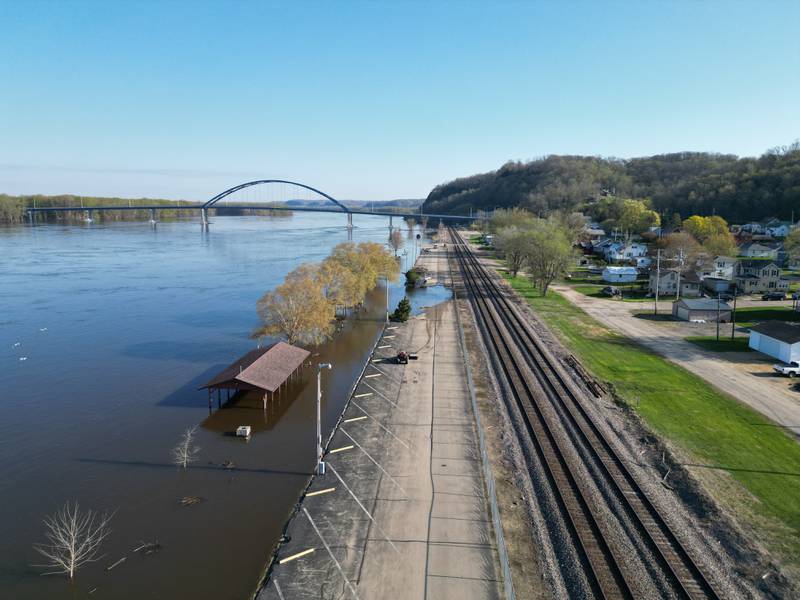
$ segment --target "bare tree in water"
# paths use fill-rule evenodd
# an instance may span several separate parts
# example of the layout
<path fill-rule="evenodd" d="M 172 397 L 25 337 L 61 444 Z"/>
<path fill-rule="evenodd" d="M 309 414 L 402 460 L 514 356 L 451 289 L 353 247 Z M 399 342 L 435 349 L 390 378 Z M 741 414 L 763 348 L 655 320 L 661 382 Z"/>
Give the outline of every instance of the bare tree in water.
<path fill-rule="evenodd" d="M 191 463 L 195 462 L 198 458 L 200 448 L 195 445 L 194 440 L 197 430 L 197 425 L 186 429 L 180 441 L 172 450 L 173 463 L 185 469 Z"/>
<path fill-rule="evenodd" d="M 100 514 L 90 510 L 82 511 L 76 501 L 74 504 L 67 503 L 55 514 L 45 518 L 44 523 L 46 528 L 45 535 L 48 541 L 46 544 L 34 545 L 35 549 L 46 558 L 46 563 L 40 566 L 51 569 L 42 575 L 67 574 L 72 580 L 77 569 L 86 564 L 100 560 L 100 547 L 110 533 L 109 524 L 112 515 L 106 513 Z"/>

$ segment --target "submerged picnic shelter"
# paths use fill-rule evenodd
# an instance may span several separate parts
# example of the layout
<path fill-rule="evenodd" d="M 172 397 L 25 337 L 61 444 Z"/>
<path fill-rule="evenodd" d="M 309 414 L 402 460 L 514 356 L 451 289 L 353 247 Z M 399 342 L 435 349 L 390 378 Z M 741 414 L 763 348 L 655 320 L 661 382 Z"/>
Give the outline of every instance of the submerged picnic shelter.
<path fill-rule="evenodd" d="M 309 351 L 281 341 L 268 346 L 252 350 L 232 363 L 199 389 L 208 389 L 209 407 L 211 404 L 213 391 L 217 390 L 218 405 L 220 401 L 221 390 L 225 389 L 230 399 L 230 390 L 239 391 L 259 391 L 263 393 L 263 404 L 266 409 L 267 400 L 272 398 L 275 393 L 279 392 L 284 383 L 294 376 L 310 355 Z"/>

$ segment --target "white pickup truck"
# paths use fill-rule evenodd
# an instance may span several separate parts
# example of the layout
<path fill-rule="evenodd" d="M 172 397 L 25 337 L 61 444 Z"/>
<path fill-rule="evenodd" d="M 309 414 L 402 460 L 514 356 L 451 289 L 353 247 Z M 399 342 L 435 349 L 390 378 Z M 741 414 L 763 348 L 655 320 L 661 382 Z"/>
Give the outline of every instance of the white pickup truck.
<path fill-rule="evenodd" d="M 787 375 L 791 378 L 793 377 L 800 376 L 800 364 L 796 360 L 788 364 L 777 364 L 773 366 L 774 371 L 782 375 Z"/>

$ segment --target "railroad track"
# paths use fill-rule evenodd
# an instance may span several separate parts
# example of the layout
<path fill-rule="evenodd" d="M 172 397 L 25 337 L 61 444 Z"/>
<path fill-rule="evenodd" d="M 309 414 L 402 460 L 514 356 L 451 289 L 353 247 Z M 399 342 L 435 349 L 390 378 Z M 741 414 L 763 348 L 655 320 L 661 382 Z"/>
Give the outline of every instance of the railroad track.
<path fill-rule="evenodd" d="M 628 571 L 609 538 L 608 524 L 602 512 L 593 504 L 589 484 L 574 472 L 573 461 L 583 460 L 601 474 L 606 485 L 635 527 L 642 541 L 656 558 L 660 571 L 679 597 L 695 599 L 720 597 L 672 530 L 667 521 L 649 499 L 623 461 L 591 418 L 579 398 L 582 394 L 563 372 L 530 325 L 455 231 L 451 230 L 452 246 L 477 316 L 482 325 L 487 343 L 497 356 L 497 365 L 523 418 L 531 442 L 540 460 L 567 528 L 573 539 L 593 594 L 599 598 L 634 598 L 637 594 L 633 574 Z M 547 418 L 554 413 L 562 420 L 566 436 Z"/>

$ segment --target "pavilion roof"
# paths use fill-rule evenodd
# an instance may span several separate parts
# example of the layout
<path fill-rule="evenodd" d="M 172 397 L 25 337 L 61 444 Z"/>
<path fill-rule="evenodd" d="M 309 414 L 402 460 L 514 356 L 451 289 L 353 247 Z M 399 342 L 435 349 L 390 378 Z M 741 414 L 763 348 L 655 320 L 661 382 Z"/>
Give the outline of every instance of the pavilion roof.
<path fill-rule="evenodd" d="M 263 390 L 273 392 L 310 356 L 310 352 L 306 350 L 281 341 L 267 347 L 252 350 L 241 357 L 220 372 L 200 389 L 209 388 L 216 388 L 237 387 L 241 384 Z"/>

